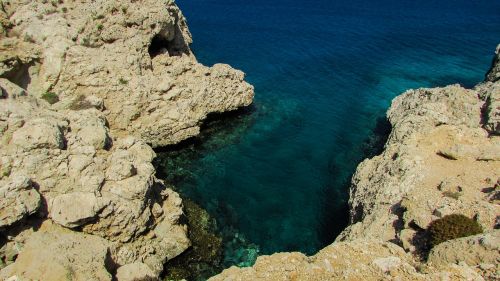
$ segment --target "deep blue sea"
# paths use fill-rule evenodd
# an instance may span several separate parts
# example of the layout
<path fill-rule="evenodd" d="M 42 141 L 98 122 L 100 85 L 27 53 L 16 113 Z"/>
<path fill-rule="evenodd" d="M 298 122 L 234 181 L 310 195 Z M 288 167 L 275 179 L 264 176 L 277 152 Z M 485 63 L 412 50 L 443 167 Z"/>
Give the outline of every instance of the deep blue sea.
<path fill-rule="evenodd" d="M 247 81 L 255 86 L 255 103 L 252 109 L 238 116 L 214 122 L 196 144 L 160 154 L 165 160 L 161 169 L 183 195 L 194 200 L 216 218 L 221 232 L 225 239 L 225 265 L 250 265 L 258 254 L 268 254 L 280 251 L 300 251 L 311 255 L 331 242 L 347 223 L 348 184 L 357 164 L 367 155 L 377 120 L 382 117 L 395 96 L 410 88 L 443 86 L 454 82 L 470 87 L 482 80 L 490 65 L 495 47 L 500 41 L 500 1 L 440 0 L 338 0 L 177 0 L 186 18 L 194 39 L 192 50 L 202 64 L 226 63 L 247 73 Z"/>

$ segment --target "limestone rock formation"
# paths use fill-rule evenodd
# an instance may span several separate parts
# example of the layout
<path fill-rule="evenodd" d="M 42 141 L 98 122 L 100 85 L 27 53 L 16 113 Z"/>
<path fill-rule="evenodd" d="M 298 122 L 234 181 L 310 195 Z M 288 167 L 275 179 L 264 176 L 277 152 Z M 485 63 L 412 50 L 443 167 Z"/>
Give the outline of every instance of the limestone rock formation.
<path fill-rule="evenodd" d="M 334 243 L 310 258 L 298 253 L 282 253 L 259 257 L 253 268 L 229 268 L 210 280 L 455 280 L 496 280 L 500 277 L 498 263 L 500 256 L 498 234 L 500 207 L 498 199 L 500 178 L 500 138 L 498 134 L 500 109 L 497 104 L 500 86 L 500 80 L 494 78 L 499 69 L 498 48 L 495 62 L 485 81 L 472 89 L 466 89 L 456 84 L 441 88 L 410 90 L 395 98 L 387 114 L 392 130 L 382 153 L 361 163 L 353 176 L 349 199 L 351 224 L 342 232 Z M 478 221 L 486 233 L 452 240 L 436 245 L 424 260 L 429 249 L 425 231 L 432 221 L 453 213 L 463 214 Z"/>
<path fill-rule="evenodd" d="M 46 221 L 39 230 L 32 234 L 24 245 L 22 250 L 14 263 L 0 271 L 0 279 L 5 280 L 13 276 L 19 278 L 14 280 L 76 280 L 82 281 L 91 280 L 112 280 L 112 276 L 105 267 L 109 242 L 99 237 L 72 231 L 63 228 Z"/>
<path fill-rule="evenodd" d="M 198 63 L 188 47 L 192 40 L 184 17 L 172 0 L 124 1 L 95 1 L 66 2 L 48 1 L 6 1 L 2 12 L 9 23 L 7 33 L 10 37 L 2 40 L 5 51 L 1 58 L 0 77 L 8 78 L 32 94 L 39 97 L 48 92 L 55 94 L 61 101 L 52 106 L 56 109 L 71 107 L 78 109 L 78 105 L 72 103 L 90 96 L 103 99 L 104 113 L 115 135 L 130 134 L 155 147 L 175 143 L 198 134 L 201 123 L 209 113 L 226 111 L 249 105 L 253 98 L 253 87 L 244 81 L 244 73 L 219 63 L 209 68 Z"/>
<path fill-rule="evenodd" d="M 149 280 L 154 279 L 156 275 L 154 274 L 148 266 L 142 263 L 131 263 L 133 264 L 128 264 L 120 267 L 117 271 L 116 278 L 119 281 L 124 281 L 145 280 Z"/>
<path fill-rule="evenodd" d="M 3 129 L 0 156 L 1 162 L 0 191 L 3 196 L 0 206 L 2 227 L 18 228 L 17 222 L 38 211 L 38 216 L 46 216 L 59 225 L 72 229 L 77 228 L 85 233 L 93 235 L 107 241 L 105 251 L 116 266 L 137 262 L 145 263 L 155 275 L 160 273 L 166 260 L 175 257 L 190 246 L 186 226 L 178 223 L 182 214 L 182 202 L 176 193 L 166 187 L 154 175 L 154 169 L 151 162 L 155 154 L 149 146 L 133 137 L 115 139 L 110 147 L 111 138 L 105 116 L 93 107 L 76 112 L 69 110 L 57 112 L 50 110 L 46 103 L 28 95 L 14 98 L 9 97 L 0 101 L 0 124 Z M 20 241 L 15 237 L 6 239 L 7 244 L 0 253 L 6 257 L 8 251 L 18 244 L 22 245 L 31 241 L 30 233 Z M 76 270 L 83 280 L 90 269 L 82 266 Z M 52 244 L 36 244 L 39 251 L 51 251 Z M 58 236 L 60 228 L 48 228 L 47 235 Z M 7 228 L 4 233 L 8 237 L 15 236 L 16 232 Z M 25 249 L 17 251 L 21 258 Z M 6 258 L 7 264 L 14 261 Z"/>
<path fill-rule="evenodd" d="M 360 164 L 353 178 L 350 196 L 351 216 L 352 224 L 341 234 L 340 239 L 347 240 L 368 236 L 388 240 L 398 240 L 405 232 L 425 229 L 432 220 L 451 213 L 463 213 L 471 217 L 477 214 L 485 229 L 493 229 L 496 217 L 500 210 L 496 203 L 485 200 L 485 194 L 482 190 L 488 187 L 488 181 L 495 181 L 499 177 L 500 165 L 498 155 L 500 151 L 500 139 L 489 136 L 488 132 L 481 127 L 481 109 L 484 103 L 475 90 L 470 90 L 454 85 L 442 88 L 411 90 L 393 100 L 388 116 L 393 128 L 382 154 Z"/>
<path fill-rule="evenodd" d="M 500 135 L 500 87 L 498 83 L 500 76 L 500 45 L 498 45 L 496 50 L 496 54 L 493 60 L 491 69 L 487 73 L 485 82 L 477 86 L 476 88 L 481 96 L 486 102 L 484 106 L 485 129 L 486 129 L 493 134 Z M 491 91 L 487 91 L 491 87 L 494 89 Z"/>
<path fill-rule="evenodd" d="M 41 198 L 39 193 L 33 188 L 33 184 L 29 178 L 25 176 L 19 175 L 11 179 L 4 185 L 0 187 L 0 228 L 8 226 L 38 211 L 41 204 Z"/>
<path fill-rule="evenodd" d="M 166 261 L 188 249 L 187 226 L 182 223 L 182 199 L 156 177 L 151 162 L 155 155 L 152 148 L 176 143 L 198 134 L 202 123 L 208 114 L 222 112 L 249 105 L 253 98 L 253 87 L 244 81 L 244 73 L 222 64 L 206 67 L 197 62 L 189 47 L 192 40 L 184 17 L 172 0 L 118 1 L 44 1 L 10 0 L 2 2 L 0 12 L 0 195 L 0 278 L 7 280 L 120 280 L 158 278 Z M 457 85 L 440 88 L 411 90 L 396 98 L 387 114 L 393 128 L 382 154 L 361 163 L 353 177 L 350 198 L 351 224 L 334 243 L 310 258 L 298 253 L 282 253 L 260 257 L 252 268 L 229 268 L 212 280 L 326 280 L 330 279 L 477 280 L 498 278 L 498 246 L 500 161 L 499 48 L 485 82 L 469 90 Z M 427 264 L 418 258 L 426 246 L 422 238 L 430 222 L 451 213 L 462 213 L 478 221 L 486 233 L 444 242 L 430 251 Z"/>
<path fill-rule="evenodd" d="M 500 271 L 500 264 L 497 262 L 500 254 L 500 230 L 495 230 L 489 233 L 477 235 L 474 236 L 451 240 L 438 245 L 431 250 L 428 260 L 431 265 L 435 267 L 445 267 L 449 264 L 464 263 L 472 267 L 478 267 L 484 277 L 494 279 Z"/>
<path fill-rule="evenodd" d="M 225 270 L 220 274 L 210 279 L 212 281 L 223 280 L 227 281 L 250 280 L 342 280 L 447 280 L 482 280 L 481 275 L 465 266 L 455 265 L 450 265 L 442 271 L 435 271 L 428 273 L 419 272 L 411 255 L 407 254 L 403 249 L 392 243 L 375 240 L 358 239 L 351 242 L 336 242 L 325 248 L 315 255 L 308 257 L 300 253 L 281 253 L 259 257 L 253 267 L 243 268 L 232 267 Z"/>
<path fill-rule="evenodd" d="M 244 73 L 222 64 L 207 67 L 199 64 L 189 48 L 192 40 L 183 15 L 172 0 L 122 1 L 38 1 L 10 0 L 2 2 L 0 12 L 0 192 L 0 270 L 2 278 L 57 280 L 67 278 L 74 280 L 110 280 L 120 274 L 120 279 L 127 280 L 123 275 L 155 278 L 162 272 L 164 263 L 186 250 L 190 245 L 186 227 L 180 220 L 183 215 L 181 198 L 157 178 L 151 162 L 156 155 L 151 147 L 173 144 L 198 134 L 202 123 L 208 114 L 222 112 L 249 105 L 253 98 L 253 87 L 244 81 Z M 94 244 L 87 249 L 85 244 Z"/>

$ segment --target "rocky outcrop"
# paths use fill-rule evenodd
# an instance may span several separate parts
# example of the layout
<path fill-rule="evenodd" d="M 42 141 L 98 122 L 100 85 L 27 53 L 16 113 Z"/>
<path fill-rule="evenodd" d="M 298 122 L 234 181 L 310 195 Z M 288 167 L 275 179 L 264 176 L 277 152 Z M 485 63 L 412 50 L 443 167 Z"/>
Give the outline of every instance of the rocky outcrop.
<path fill-rule="evenodd" d="M 253 87 L 244 81 L 244 74 L 222 63 L 209 68 L 198 63 L 188 47 L 192 40 L 183 15 L 172 1 L 149 0 L 145 1 L 100 1 L 76 2 L 40 1 L 9 1 L 4 4 L 4 18 L 8 19 L 9 27 L 6 33 L 16 37 L 3 40 L 3 47 L 6 51 L 0 70 L 0 77 L 9 78 L 32 94 L 39 97 L 48 92 L 57 95 L 61 101 L 52 107 L 59 110 L 68 107 L 79 108 L 74 103 L 83 97 L 95 96 L 103 99 L 104 113 L 115 135 L 130 134 L 155 147 L 175 143 L 198 134 L 201 123 L 209 113 L 226 111 L 249 105 L 253 98 Z M 19 78 L 11 78 L 14 72 Z"/>
<path fill-rule="evenodd" d="M 495 77 L 499 64 L 497 51 L 495 62 L 485 81 L 472 89 L 466 89 L 456 84 L 441 88 L 410 90 L 395 98 L 387 113 L 392 129 L 382 153 L 361 163 L 353 176 L 349 202 L 351 223 L 337 238 L 335 242 L 310 258 L 298 253 L 282 253 L 259 257 L 252 268 L 229 268 L 211 280 L 389 280 L 469 280 L 498 279 L 500 253 L 498 247 L 498 232 L 500 208 L 498 200 L 500 177 L 500 140 L 498 136 L 499 116 L 498 98 L 500 83 Z M 429 253 L 426 230 L 431 222 L 444 216 L 456 213 L 463 214 L 476 220 L 484 230 L 484 234 L 447 241 L 434 247 Z"/>
<path fill-rule="evenodd" d="M 483 116 L 484 126 L 491 134 L 500 135 L 500 87 L 498 82 L 500 78 L 500 44 L 496 50 L 496 54 L 493 60 L 491 70 L 487 73 L 485 82 L 475 87 L 479 93 L 482 99 L 486 101 L 483 108 Z M 487 90 L 492 87 L 492 90 Z"/>
<path fill-rule="evenodd" d="M 414 259 L 401 248 L 392 243 L 373 240 L 360 239 L 350 242 L 336 242 L 325 248 L 315 255 L 310 257 L 300 253 L 280 253 L 269 256 L 260 256 L 253 267 L 243 268 L 231 267 L 220 274 L 210 279 L 214 281 L 221 280 L 322 280 L 482 280 L 481 276 L 473 270 L 466 266 L 450 264 L 441 270 L 434 269 L 430 272 L 422 272 L 418 267 Z"/>
<path fill-rule="evenodd" d="M 244 81 L 244 73 L 219 63 L 209 68 L 199 64 L 189 48 L 191 37 L 183 15 L 172 1 L 155 0 L 141 1 L 35 1 L 14 0 L 1 2 L 0 14 L 0 175 L 0 279 L 83 280 L 130 280 L 159 277 L 166 261 L 179 255 L 190 246 L 186 225 L 182 223 L 182 199 L 157 178 L 151 162 L 156 155 L 151 147 L 173 144 L 198 134 L 202 123 L 208 114 L 233 110 L 249 105 L 253 98 L 253 87 Z"/>
<path fill-rule="evenodd" d="M 500 140 L 496 137 L 489 137 L 488 132 L 481 127 L 481 109 L 484 103 L 475 90 L 468 90 L 455 85 L 442 88 L 411 90 L 393 100 L 388 116 L 393 128 L 382 154 L 361 163 L 353 177 L 350 198 L 352 224 L 339 237 L 343 240 L 350 240 L 362 237 L 375 237 L 386 241 L 390 240 L 399 241 L 405 245 L 407 240 L 412 240 L 418 229 L 425 229 L 432 220 L 453 213 L 462 213 L 471 217 L 477 214 L 485 229 L 494 229 L 496 217 L 500 210 L 495 202 L 485 201 L 485 194 L 482 190 L 497 181 L 500 165 L 498 157 L 500 146 Z"/>
<path fill-rule="evenodd" d="M 116 278 L 121 281 L 147 280 L 154 280 L 156 276 L 151 270 L 148 266 L 142 263 L 131 263 L 133 264 L 128 264 L 121 267 L 117 270 Z"/>
<path fill-rule="evenodd" d="M 190 246 L 186 226 L 178 223 L 182 214 L 182 202 L 178 195 L 155 178 L 151 162 L 155 154 L 149 146 L 133 137 L 115 139 L 110 148 L 111 138 L 105 116 L 94 107 L 76 112 L 69 111 L 52 112 L 44 102 L 29 96 L 15 98 L 7 98 L 0 102 L 0 123 L 3 129 L 0 154 L 2 173 L 0 180 L 1 190 L 5 197 L 1 204 L 2 225 L 5 229 L 6 236 L 10 236 L 8 226 L 16 227 L 15 223 L 22 224 L 22 220 L 38 211 L 38 216 L 47 217 L 59 225 L 99 237 L 105 241 L 112 261 L 118 266 L 136 262 L 146 263 L 155 274 L 160 273 L 166 260 L 175 257 Z M 40 251 L 50 251 L 51 244 L 36 244 Z M 9 244 L 18 244 L 15 238 L 8 238 L 5 250 L 12 248 Z M 51 228 L 46 231 L 56 237 L 60 228 Z M 19 256 L 25 251 L 17 246 Z M 83 277 L 87 273 L 79 272 Z"/>

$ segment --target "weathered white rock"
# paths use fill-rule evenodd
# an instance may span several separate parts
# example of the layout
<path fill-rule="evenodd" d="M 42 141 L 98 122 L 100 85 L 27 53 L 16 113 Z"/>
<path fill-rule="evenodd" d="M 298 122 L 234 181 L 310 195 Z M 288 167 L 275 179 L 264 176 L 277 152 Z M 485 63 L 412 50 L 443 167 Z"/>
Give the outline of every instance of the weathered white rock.
<path fill-rule="evenodd" d="M 60 127 L 56 124 L 51 123 L 47 123 L 47 119 L 33 119 L 31 120 L 27 120 L 25 124 L 19 129 L 15 131 L 12 137 L 12 143 L 16 145 L 21 148 L 28 150 L 35 149 L 40 149 L 44 148 L 49 149 L 60 149 L 64 148 L 64 141 L 63 134 Z"/>
<path fill-rule="evenodd" d="M 95 194 L 87 192 L 73 192 L 71 193 L 63 194 L 55 197 L 51 204 L 49 211 L 51 219 L 63 226 L 72 228 L 80 226 L 84 224 L 89 220 L 96 218 L 97 213 L 104 207 L 99 202 Z"/>
<path fill-rule="evenodd" d="M 25 90 L 8 80 L 3 78 L 0 78 L 0 91 L 1 89 L 0 97 L 3 98 L 11 97 L 14 98 L 26 95 L 26 94 Z"/>
<path fill-rule="evenodd" d="M 450 213 L 463 213 L 471 217 L 478 214 L 484 227 L 489 229 L 493 228 L 496 215 L 500 210 L 497 205 L 485 200 L 481 191 L 484 187 L 484 179 L 500 177 L 500 164 L 498 160 L 500 141 L 495 137 L 488 137 L 488 132 L 481 128 L 481 109 L 484 103 L 475 90 L 468 90 L 455 85 L 442 88 L 411 90 L 395 98 L 388 112 L 388 116 L 393 128 L 382 154 L 362 162 L 353 177 L 350 195 L 351 217 L 353 223 L 339 236 L 338 240 L 349 240 L 364 237 L 374 237 L 386 241 L 399 239 L 399 232 L 406 228 L 416 227 L 425 229 L 432 220 Z M 448 180 L 457 190 L 442 190 L 442 180 Z M 495 89 L 490 85 L 481 89 L 487 93 Z"/>
<path fill-rule="evenodd" d="M 34 189 L 31 181 L 28 177 L 21 175 L 12 177 L 9 181 L 0 181 L 0 228 L 8 226 L 34 213 L 39 209 L 41 202 L 40 194 Z"/>
<path fill-rule="evenodd" d="M 38 192 L 31 188 L 6 191 L 6 199 L 1 201 L 2 226 L 7 227 L 37 211 L 42 200 L 47 206 L 40 211 L 58 225 L 79 230 L 112 244 L 108 258 L 118 265 L 147 265 L 155 277 L 159 275 L 166 260 L 177 256 L 190 246 L 186 226 L 179 223 L 182 212 L 182 202 L 176 193 L 168 189 L 155 176 L 151 162 L 156 155 L 147 143 L 157 146 L 176 143 L 199 133 L 201 123 L 209 113 L 232 110 L 249 105 L 253 98 L 253 87 L 244 81 L 244 73 L 222 64 L 207 67 L 198 63 L 189 48 L 191 37 L 183 16 L 173 1 L 151 0 L 141 2 L 105 1 L 84 2 L 10 1 L 3 3 L 0 13 L 1 26 L 9 26 L 12 32 L 1 29 L 0 48 L 0 183 L 9 182 L 17 175 L 23 174 L 36 183 Z M 81 266 L 66 268 L 66 260 L 61 260 L 59 267 L 54 265 L 54 276 L 45 266 L 53 266 L 48 262 L 33 262 L 32 267 L 22 278 L 39 273 L 42 279 L 59 279 L 62 274 L 75 274 L 74 279 L 107 280 L 94 276 Z M 15 237 L 9 238 L 8 245 L 0 250 L 0 256 L 16 256 L 10 250 L 31 240 L 32 231 L 24 231 L 16 237 L 16 230 L 8 228 Z M 19 271 L 31 255 L 29 247 L 19 252 L 20 260 L 9 266 Z M 52 105 L 37 98 L 48 92 L 58 95 L 59 101 Z M 67 258 L 64 246 L 53 245 L 52 254 Z M 54 227 L 49 234 L 58 237 L 60 228 Z M 15 198 L 25 198 L 19 203 Z"/>
<path fill-rule="evenodd" d="M 131 264 L 124 265 L 117 269 L 116 277 L 117 281 L 127 281 L 148 280 L 156 280 L 156 275 L 146 264 L 142 263 L 133 263 Z"/>
<path fill-rule="evenodd" d="M 119 265 L 139 262 L 147 264 L 156 276 L 160 274 L 167 259 L 177 256 L 190 246 L 186 226 L 180 224 L 178 219 L 182 214 L 182 202 L 175 192 L 169 190 L 158 180 L 154 176 L 154 169 L 151 162 L 155 154 L 150 147 L 140 140 L 130 137 L 116 140 L 116 146 L 103 145 L 109 136 L 106 120 L 102 113 L 93 109 L 74 111 L 66 110 L 64 115 L 48 110 L 43 103 L 38 103 L 29 96 L 12 99 L 9 94 L 9 98 L 0 101 L 0 123 L 5 125 L 0 152 L 0 183 L 8 183 L 16 179 L 17 175 L 27 175 L 36 182 L 39 193 L 31 187 L 11 188 L 9 183 L 5 187 L 6 200 L 1 201 L 2 226 L 8 227 L 12 224 L 37 211 L 43 198 L 47 205 L 48 217 L 61 226 L 72 228 L 79 227 L 83 232 L 102 238 L 115 249 L 128 248 L 126 259 L 115 251 L 110 252 L 108 259 Z M 56 143 L 51 141 L 23 142 L 12 142 L 14 134 L 27 125 L 30 120 L 51 125 L 58 128 L 61 138 L 65 140 L 64 150 L 53 146 L 37 144 Z M 9 269 L 16 265 L 15 256 L 22 253 L 22 247 L 30 238 L 31 232 L 23 232 L 23 239 L 13 238 L 6 246 L 0 249 L 0 255 L 9 265 Z M 90 142 L 81 137 L 81 131 L 88 126 L 95 128 L 104 128 Z M 77 268 L 82 276 L 92 276 L 82 268 Z M 45 265 L 34 263 L 35 267 Z"/>
<path fill-rule="evenodd" d="M 0 271 L 0 279 L 5 280 L 9 278 L 17 277 L 20 280 L 79 280 L 83 281 L 92 280 L 112 280 L 112 275 L 105 269 L 107 251 L 110 243 L 104 239 L 94 236 L 63 229 L 46 221 L 38 231 L 32 234 L 24 245 L 17 258 L 16 262 L 1 270 Z"/>
<path fill-rule="evenodd" d="M 9 241 L 0 251 L 2 262 L 6 256 L 10 264 L 0 272 L 1 279 L 86 280 L 110 280 L 111 276 L 104 266 L 116 265 L 120 275 L 159 276 L 165 262 L 188 248 L 187 228 L 179 222 L 182 212 L 182 202 L 176 193 L 166 188 L 155 176 L 151 161 L 155 154 L 146 143 L 156 146 L 172 144 L 198 134 L 201 124 L 208 114 L 232 110 L 251 104 L 254 88 L 244 81 L 244 74 L 226 65 L 203 66 L 197 62 L 189 48 L 191 38 L 183 15 L 172 1 L 154 0 L 125 2 L 104 0 L 87 2 L 7 1 L 1 6 L 0 21 L 9 23 L 13 32 L 0 31 L 0 78 L 1 95 L 0 109 L 0 183 L 10 182 L 21 174 L 37 183 L 38 193 L 28 187 L 8 193 L 0 209 Z M 260 257 L 254 267 L 241 269 L 229 268 L 214 280 L 326 280 L 330 279 L 481 280 L 479 274 L 491 269 L 490 259 L 484 261 L 475 254 L 495 248 L 496 240 L 485 234 L 482 240 L 457 240 L 436 248 L 433 257 L 443 264 L 419 271 L 413 257 L 391 241 L 401 242 L 405 250 L 417 251 L 420 246 L 416 241 L 419 232 L 433 220 L 446 214 L 459 212 L 476 218 L 487 231 L 493 231 L 499 211 L 495 196 L 489 191 L 500 170 L 497 151 L 499 121 L 497 59 L 485 82 L 471 91 L 455 85 L 442 88 L 412 90 L 395 99 L 388 114 L 393 130 L 383 153 L 362 163 L 354 176 L 350 202 L 352 223 L 337 241 L 310 258 L 298 253 L 285 253 Z M 18 233 L 11 225 L 36 211 L 42 199 L 48 204 L 48 218 L 38 231 L 28 228 Z M 475 250 L 467 259 L 472 258 L 477 267 L 470 266 L 446 250 L 447 245 L 463 246 L 470 242 Z M 61 100 L 52 106 L 35 98 L 48 91 L 54 92 Z M 444 179 L 451 179 L 451 186 L 460 186 L 458 190 L 439 188 Z M 83 233 L 52 225 L 51 221 L 66 227 L 78 227 Z M 28 198 L 20 203 L 12 199 L 18 196 Z"/>
<path fill-rule="evenodd" d="M 472 267 L 482 264 L 492 264 L 498 271 L 500 267 L 498 263 L 498 259 L 500 256 L 500 230 L 493 230 L 493 231 L 483 234 L 451 240 L 439 244 L 432 249 L 429 255 L 428 261 L 432 266 L 439 267 L 447 266 L 449 264 L 457 264 L 463 262 Z"/>
<path fill-rule="evenodd" d="M 58 95 L 61 101 L 52 107 L 56 109 L 69 108 L 106 108 L 105 112 L 111 131 L 131 134 L 154 146 L 173 144 L 198 134 L 202 122 L 209 113 L 233 110 L 251 103 L 254 95 L 252 86 L 245 82 L 243 72 L 233 69 L 227 65 L 219 64 L 209 67 L 199 64 L 189 49 L 192 40 L 183 15 L 172 1 L 150 0 L 144 3 L 140 2 L 106 1 L 57 3 L 55 8 L 50 2 L 37 1 L 31 2 L 14 1 L 6 5 L 5 13 L 20 36 L 28 38 L 34 43 L 23 47 L 42 63 L 36 67 L 25 66 L 25 56 L 7 48 L 11 60 L 19 57 L 20 65 L 31 70 L 30 82 L 26 87 L 28 92 L 39 96 L 49 90 Z M 103 100 L 103 106 L 95 102 L 96 98 Z M 32 51 L 32 45 L 38 46 L 39 52 Z"/>

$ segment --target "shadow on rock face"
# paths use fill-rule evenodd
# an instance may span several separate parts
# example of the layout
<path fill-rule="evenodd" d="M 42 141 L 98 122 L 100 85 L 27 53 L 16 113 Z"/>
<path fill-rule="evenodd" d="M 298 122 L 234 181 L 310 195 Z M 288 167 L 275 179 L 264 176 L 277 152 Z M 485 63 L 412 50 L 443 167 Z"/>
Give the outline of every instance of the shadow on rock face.
<path fill-rule="evenodd" d="M 392 127 L 390 123 L 387 118 L 383 117 L 377 118 L 375 127 L 372 132 L 372 133 L 363 143 L 363 158 L 371 158 L 375 156 L 379 155 L 383 152 L 385 144 L 391 132 Z"/>

